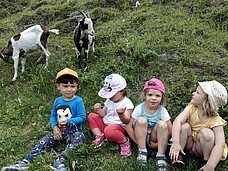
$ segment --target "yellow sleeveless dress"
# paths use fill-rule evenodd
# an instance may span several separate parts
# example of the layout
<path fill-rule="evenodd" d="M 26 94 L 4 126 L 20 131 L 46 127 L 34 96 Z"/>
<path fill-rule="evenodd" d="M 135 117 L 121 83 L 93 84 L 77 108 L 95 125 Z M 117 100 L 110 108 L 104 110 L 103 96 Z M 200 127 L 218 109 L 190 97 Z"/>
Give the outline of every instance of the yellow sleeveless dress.
<path fill-rule="evenodd" d="M 188 121 L 188 122 L 191 126 L 192 130 L 192 136 L 194 141 L 196 141 L 197 136 L 201 129 L 204 128 L 209 128 L 211 129 L 217 126 L 224 126 L 228 123 L 223 119 L 219 116 L 219 115 L 211 117 L 205 120 L 200 120 L 198 116 L 198 111 L 197 106 L 191 103 L 189 103 L 190 109 L 190 115 Z M 228 149 L 226 143 L 224 149 L 223 154 L 221 160 L 225 160 L 227 156 Z"/>

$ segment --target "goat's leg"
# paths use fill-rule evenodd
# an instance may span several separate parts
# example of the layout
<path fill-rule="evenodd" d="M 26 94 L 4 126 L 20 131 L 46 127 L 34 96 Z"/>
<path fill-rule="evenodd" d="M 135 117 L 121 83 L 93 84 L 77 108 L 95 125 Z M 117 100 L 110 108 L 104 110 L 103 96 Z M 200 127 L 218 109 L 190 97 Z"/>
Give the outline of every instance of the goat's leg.
<path fill-rule="evenodd" d="M 18 70 L 17 72 L 18 68 L 19 58 L 19 52 L 18 55 L 13 55 L 14 65 L 14 76 L 12 80 L 13 81 L 15 81 L 18 75 Z"/>
<path fill-rule="evenodd" d="M 93 41 L 91 48 L 92 46 L 92 52 L 95 53 L 95 43 Z"/>
<path fill-rule="evenodd" d="M 22 74 L 25 70 L 26 58 L 27 57 L 23 57 L 21 61 L 22 67 Z"/>
<path fill-rule="evenodd" d="M 49 57 L 51 54 L 48 50 L 49 49 L 45 49 L 48 51 L 46 51 Z"/>
<path fill-rule="evenodd" d="M 91 47 L 92 49 L 93 54 L 95 51 L 95 41 L 94 43 L 95 37 L 94 36 L 90 36 L 89 34 L 88 38 L 89 40 L 89 44 L 88 48 Z"/>
<path fill-rule="evenodd" d="M 81 66 L 81 61 L 82 63 L 81 59 L 81 55 L 80 54 L 77 56 L 77 60 L 79 68 L 79 69 L 83 68 Z"/>
<path fill-rule="evenodd" d="M 50 53 L 47 48 L 46 48 L 40 43 L 38 43 L 38 44 L 42 50 L 45 54 L 46 56 L 50 56 Z"/>
<path fill-rule="evenodd" d="M 77 47 L 75 47 L 76 54 L 78 65 L 79 65 L 79 69 L 81 69 L 81 54 L 79 50 L 78 51 Z"/>
<path fill-rule="evenodd" d="M 37 61 L 35 62 L 38 63 L 39 63 L 43 57 L 43 53 L 41 53 L 41 54 Z"/>
<path fill-rule="evenodd" d="M 84 54 L 85 58 L 84 67 L 84 71 L 87 71 L 89 66 L 88 65 L 88 61 L 89 63 L 88 58 L 89 49 L 85 49 Z"/>
<path fill-rule="evenodd" d="M 44 46 L 40 43 L 37 44 L 41 47 L 41 48 L 45 54 L 46 58 L 46 63 L 45 68 L 47 68 L 48 64 L 49 57 L 50 55 L 50 51 L 49 53 L 48 49 L 44 48 Z"/>
<path fill-rule="evenodd" d="M 47 68 L 49 63 L 49 56 L 46 56 L 46 61 L 45 68 Z"/>

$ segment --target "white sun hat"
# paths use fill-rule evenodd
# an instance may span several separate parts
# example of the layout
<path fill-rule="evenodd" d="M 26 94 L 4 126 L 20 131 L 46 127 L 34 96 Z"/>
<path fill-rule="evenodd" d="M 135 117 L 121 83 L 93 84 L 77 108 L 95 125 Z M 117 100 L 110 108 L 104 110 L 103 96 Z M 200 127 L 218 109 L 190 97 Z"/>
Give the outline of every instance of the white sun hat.
<path fill-rule="evenodd" d="M 105 98 L 110 98 L 114 96 L 117 92 L 122 90 L 127 86 L 126 81 L 121 75 L 117 74 L 110 74 L 112 75 L 108 75 L 105 79 L 104 82 L 104 86 L 98 93 L 99 96 Z"/>
<path fill-rule="evenodd" d="M 220 83 L 214 80 L 212 81 L 198 82 L 201 87 L 206 94 L 208 95 L 208 99 L 211 107 L 215 112 L 218 112 L 219 107 L 221 107 L 227 104 L 227 91 L 225 87 Z"/>

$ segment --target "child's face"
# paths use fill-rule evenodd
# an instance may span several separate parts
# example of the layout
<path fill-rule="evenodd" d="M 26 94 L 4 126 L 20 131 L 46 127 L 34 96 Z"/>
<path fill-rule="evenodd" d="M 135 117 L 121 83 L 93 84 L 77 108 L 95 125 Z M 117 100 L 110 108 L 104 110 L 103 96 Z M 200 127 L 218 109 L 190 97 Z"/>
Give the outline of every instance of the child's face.
<path fill-rule="evenodd" d="M 156 109 L 161 104 L 162 96 L 163 95 L 161 91 L 153 89 L 147 89 L 146 91 L 145 98 L 145 102 L 147 107 L 152 109 L 152 108 Z"/>
<path fill-rule="evenodd" d="M 109 99 L 116 103 L 117 102 L 122 101 L 120 100 L 124 99 L 123 91 L 118 91 L 114 96 Z"/>
<path fill-rule="evenodd" d="M 191 102 L 192 103 L 198 106 L 202 106 L 205 99 L 206 99 L 207 95 L 206 94 L 200 86 L 199 85 L 194 93 L 192 93 L 192 97 Z"/>
<path fill-rule="evenodd" d="M 77 84 L 76 82 L 72 83 L 68 82 L 67 84 L 65 83 L 57 83 L 57 87 L 60 92 L 63 96 L 65 100 L 69 100 L 73 99 L 77 90 Z"/>

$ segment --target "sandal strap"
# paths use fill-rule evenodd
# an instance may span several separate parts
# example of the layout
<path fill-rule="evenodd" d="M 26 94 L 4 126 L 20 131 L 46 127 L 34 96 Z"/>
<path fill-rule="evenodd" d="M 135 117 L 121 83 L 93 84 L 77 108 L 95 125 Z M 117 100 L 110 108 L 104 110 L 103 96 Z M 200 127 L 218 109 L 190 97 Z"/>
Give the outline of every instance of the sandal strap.
<path fill-rule="evenodd" d="M 184 161 L 184 156 L 180 154 L 179 153 L 178 160 L 183 161 Z"/>
<path fill-rule="evenodd" d="M 164 164 L 157 164 L 158 168 L 168 168 L 168 165 Z"/>
<path fill-rule="evenodd" d="M 158 167 L 158 171 L 168 171 L 168 165 L 162 164 L 158 164 L 157 167 Z"/>
<path fill-rule="evenodd" d="M 146 156 L 148 155 L 148 152 L 142 151 L 140 151 L 139 149 L 138 154 Z"/>
<path fill-rule="evenodd" d="M 172 165 L 178 167 L 184 166 L 185 164 L 185 160 L 183 155 L 181 154 L 179 154 L 178 159 L 174 161 L 172 161 Z"/>
<path fill-rule="evenodd" d="M 164 156 L 156 156 L 156 160 L 165 160 L 166 162 L 166 157 Z"/>
<path fill-rule="evenodd" d="M 163 163 L 159 163 L 159 165 L 157 162 L 157 168 L 158 166 L 158 171 L 167 171 L 168 170 L 168 166 L 166 162 L 166 157 L 164 156 L 156 156 L 156 159 L 158 163 L 159 160 L 163 160 L 165 162 Z"/>

